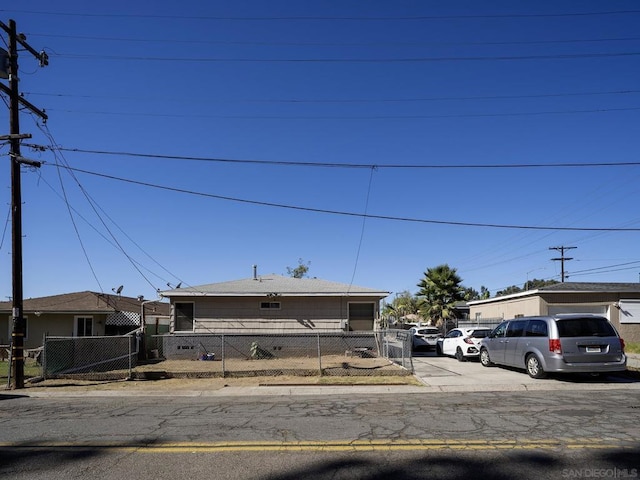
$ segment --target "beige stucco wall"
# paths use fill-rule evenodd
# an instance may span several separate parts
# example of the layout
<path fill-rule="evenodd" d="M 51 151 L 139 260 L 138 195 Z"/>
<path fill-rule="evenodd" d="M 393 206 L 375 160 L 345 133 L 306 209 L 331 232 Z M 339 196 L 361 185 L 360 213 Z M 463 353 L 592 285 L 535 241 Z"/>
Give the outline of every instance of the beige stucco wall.
<path fill-rule="evenodd" d="M 629 299 L 640 298 L 640 294 L 611 292 L 599 293 L 579 292 L 581 293 L 549 293 L 537 296 L 509 299 L 497 300 L 477 305 L 470 305 L 470 318 L 475 319 L 478 312 L 482 318 L 513 318 L 517 316 L 547 315 L 551 312 L 554 313 L 560 310 L 566 313 L 570 311 L 602 313 L 607 316 L 626 342 L 640 342 L 640 324 L 620 323 L 619 311 L 613 306 L 622 299 Z"/>
<path fill-rule="evenodd" d="M 374 303 L 374 320 L 379 316 L 379 300 L 366 297 L 278 297 L 270 300 L 280 302 L 282 308 L 268 310 L 260 309 L 260 302 L 271 301 L 261 295 L 260 297 L 212 297 L 196 298 L 190 297 L 172 298 L 172 306 L 177 302 L 194 302 L 194 313 L 195 319 L 194 332 L 199 333 L 233 333 L 255 331 L 266 333 L 273 333 L 303 331 L 323 332 L 340 331 L 347 326 L 349 303 Z"/>
<path fill-rule="evenodd" d="M 612 322 L 618 331 L 621 337 L 627 342 L 640 343 L 640 323 L 620 323 L 620 310 L 613 305 L 610 309 L 610 318 Z M 625 298 L 630 299 L 629 296 Z"/>
<path fill-rule="evenodd" d="M 30 349 L 42 346 L 44 335 L 51 336 L 74 336 L 74 330 L 75 318 L 79 315 L 69 314 L 42 314 L 38 316 L 32 313 L 25 315 L 27 326 L 27 335 L 24 342 L 24 348 Z M 8 344 L 11 337 L 11 330 L 13 326 L 12 319 L 3 316 L 0 320 L 0 344 Z M 78 316 L 93 317 L 93 335 L 104 335 L 105 315 L 80 315 Z"/>
<path fill-rule="evenodd" d="M 518 316 L 522 316 L 541 315 L 542 303 L 540 297 L 525 297 L 498 301 L 477 305 L 470 305 L 470 313 L 469 317 L 472 321 L 477 319 L 478 313 L 480 316 L 480 320 L 487 319 L 504 318 L 502 319 L 514 318 Z"/>

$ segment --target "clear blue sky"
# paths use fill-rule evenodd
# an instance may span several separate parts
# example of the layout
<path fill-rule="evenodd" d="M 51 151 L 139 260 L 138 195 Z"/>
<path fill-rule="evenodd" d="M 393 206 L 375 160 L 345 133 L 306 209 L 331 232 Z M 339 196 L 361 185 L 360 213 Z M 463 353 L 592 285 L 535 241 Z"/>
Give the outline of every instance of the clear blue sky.
<path fill-rule="evenodd" d="M 38 171 L 23 171 L 24 298 L 87 290 L 108 292 L 122 284 L 124 295 L 155 298 L 155 290 L 182 283 L 191 286 L 250 277 L 255 263 L 260 274 L 284 274 L 302 258 L 314 277 L 394 292 L 415 291 L 426 269 L 445 263 L 457 270 L 467 288 L 497 290 L 535 278 L 560 279 L 559 253 L 549 247 L 577 247 L 565 252 L 568 281 L 638 282 L 640 277 L 639 165 L 619 165 L 640 161 L 640 5 L 634 1 L 283 1 L 117 1 L 106 2 L 27 0 L 2 4 L 0 20 L 14 19 L 32 47 L 49 53 L 50 65 L 41 69 L 26 51 L 20 53 L 21 89 L 27 99 L 50 115 L 45 128 L 25 110 L 20 117 L 21 132 L 34 134 L 29 143 L 63 148 L 38 152 L 22 146 L 22 156 L 45 162 Z M 11 230 L 8 224 L 2 238 L 0 296 L 11 296 Z M 7 144 L 0 151 L 6 162 L 0 172 L 7 218 L 11 198 Z M 7 98 L 0 105 L 0 131 L 9 132 Z"/>

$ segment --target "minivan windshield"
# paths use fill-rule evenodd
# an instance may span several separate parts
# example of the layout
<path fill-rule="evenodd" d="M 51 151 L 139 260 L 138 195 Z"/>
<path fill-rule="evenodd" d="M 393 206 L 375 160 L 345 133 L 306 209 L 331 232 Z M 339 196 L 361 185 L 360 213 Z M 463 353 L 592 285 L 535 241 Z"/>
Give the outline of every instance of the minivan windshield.
<path fill-rule="evenodd" d="M 603 318 L 586 317 L 582 318 L 560 319 L 556 321 L 559 337 L 584 337 L 591 336 L 604 337 L 617 336 L 615 331 L 607 319 Z"/>

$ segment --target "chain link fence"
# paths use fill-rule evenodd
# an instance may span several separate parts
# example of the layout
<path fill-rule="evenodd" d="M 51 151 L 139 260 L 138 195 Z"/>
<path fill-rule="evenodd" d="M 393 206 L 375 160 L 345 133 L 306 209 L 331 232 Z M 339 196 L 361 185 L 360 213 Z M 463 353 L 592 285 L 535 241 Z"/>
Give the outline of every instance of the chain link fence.
<path fill-rule="evenodd" d="M 340 333 L 283 334 L 181 334 L 154 336 L 150 351 L 151 356 L 164 360 L 162 367 L 170 364 L 173 369 L 171 375 L 176 376 L 214 376 L 263 376 L 286 375 L 308 376 L 317 375 L 357 376 L 404 375 L 413 373 L 410 364 L 410 347 L 404 350 L 409 357 L 409 362 L 393 362 L 403 350 L 394 335 L 392 340 L 378 333 Z"/>
<path fill-rule="evenodd" d="M 477 320 L 460 320 L 458 323 L 458 327 L 463 328 L 488 328 L 493 329 L 505 319 L 501 317 L 496 318 L 485 318 Z"/>
<path fill-rule="evenodd" d="M 42 378 L 47 379 L 57 378 L 110 379 L 131 378 L 133 369 L 137 363 L 139 339 L 136 335 L 119 336 L 62 337 L 45 337 L 42 354 Z"/>
<path fill-rule="evenodd" d="M 414 372 L 411 357 L 411 336 L 402 329 L 378 332 L 352 332 L 293 334 L 187 334 L 157 335 L 146 338 L 146 345 L 135 335 L 96 337 L 45 337 L 41 358 L 43 379 L 66 378 L 98 380 L 169 378 L 275 376 L 387 376 L 410 375 Z M 145 355 L 139 354 L 139 347 L 145 345 Z"/>
<path fill-rule="evenodd" d="M 407 330 L 400 330 L 390 329 L 381 331 L 376 333 L 379 339 L 379 342 L 382 347 L 382 355 L 412 373 L 414 372 L 412 356 L 413 339 L 411 333 Z"/>

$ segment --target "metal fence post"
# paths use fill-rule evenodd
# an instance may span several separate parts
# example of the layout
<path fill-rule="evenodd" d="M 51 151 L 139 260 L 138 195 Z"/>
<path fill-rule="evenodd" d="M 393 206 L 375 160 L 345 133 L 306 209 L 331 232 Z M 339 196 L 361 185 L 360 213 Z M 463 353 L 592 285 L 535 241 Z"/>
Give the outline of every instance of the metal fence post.
<path fill-rule="evenodd" d="M 318 332 L 317 337 L 317 349 L 318 359 L 319 371 L 319 375 L 322 376 L 322 366 L 321 353 L 320 336 Z"/>
<path fill-rule="evenodd" d="M 222 373 L 222 377 L 225 378 L 226 377 L 225 358 L 225 336 L 223 333 L 221 336 L 221 349 Z"/>
<path fill-rule="evenodd" d="M 43 346 L 41 358 L 41 376 L 43 380 L 46 380 L 46 353 L 47 335 L 43 333 L 43 342 L 42 344 Z"/>
<path fill-rule="evenodd" d="M 128 349 L 128 353 L 129 369 L 129 379 L 131 379 L 132 375 L 132 345 L 133 337 L 129 336 Z"/>
<path fill-rule="evenodd" d="M 385 358 L 389 358 L 389 341 L 388 336 L 389 338 L 389 333 L 390 332 L 386 331 L 383 334 L 383 354 Z"/>

